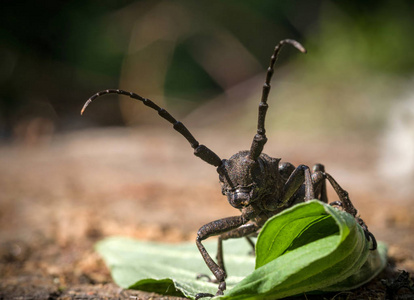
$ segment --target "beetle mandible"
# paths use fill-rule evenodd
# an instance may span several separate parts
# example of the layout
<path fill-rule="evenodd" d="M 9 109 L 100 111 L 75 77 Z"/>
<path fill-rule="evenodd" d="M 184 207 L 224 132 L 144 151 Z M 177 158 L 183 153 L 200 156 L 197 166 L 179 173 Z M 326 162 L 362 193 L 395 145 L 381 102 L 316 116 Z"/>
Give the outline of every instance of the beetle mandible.
<path fill-rule="evenodd" d="M 228 159 L 222 159 L 210 149 L 197 141 L 183 123 L 179 122 L 165 110 L 153 102 L 134 93 L 116 89 L 109 89 L 97 93 L 88 99 L 82 109 L 81 114 L 92 101 L 101 96 L 108 94 L 116 94 L 125 95 L 140 101 L 147 106 L 157 111 L 160 116 L 172 124 L 174 129 L 187 139 L 193 149 L 196 156 L 211 165 L 216 166 L 223 195 L 226 195 L 230 205 L 240 210 L 241 215 L 220 219 L 209 223 L 201 227 L 197 233 L 196 244 L 206 264 L 213 274 L 215 278 L 214 282 L 218 283 L 218 290 L 215 296 L 222 295 L 226 287 L 226 273 L 223 259 L 222 242 L 227 239 L 255 236 L 267 220 L 272 216 L 297 203 L 316 199 L 328 203 L 326 188 L 327 179 L 340 199 L 330 203 L 341 208 L 353 216 L 363 229 L 367 240 L 372 242 L 372 250 L 376 249 L 377 245 L 375 237 L 368 229 L 364 221 L 360 218 L 347 193 L 330 174 L 326 173 L 323 164 L 316 164 L 312 170 L 306 165 L 295 166 L 287 162 L 281 163 L 279 158 L 273 158 L 261 152 L 267 141 L 265 133 L 265 119 L 268 106 L 267 101 L 270 90 L 270 83 L 274 70 L 274 64 L 283 45 L 289 44 L 305 54 L 306 50 L 298 41 L 286 39 L 279 42 L 274 50 L 266 76 L 258 111 L 258 119 L 257 132 L 253 139 L 250 150 L 241 151 L 235 154 Z M 218 236 L 218 245 L 216 262 L 206 250 L 202 241 L 212 236 Z M 213 297 L 213 294 L 205 293 L 198 293 L 195 298 Z M 207 275 L 199 275 L 203 277 Z"/>

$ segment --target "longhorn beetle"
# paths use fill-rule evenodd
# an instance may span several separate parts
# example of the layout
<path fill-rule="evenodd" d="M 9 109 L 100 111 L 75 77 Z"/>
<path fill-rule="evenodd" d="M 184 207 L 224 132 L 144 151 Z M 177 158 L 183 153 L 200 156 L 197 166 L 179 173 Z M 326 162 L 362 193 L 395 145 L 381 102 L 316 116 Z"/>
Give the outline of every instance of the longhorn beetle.
<path fill-rule="evenodd" d="M 353 216 L 363 229 L 367 240 L 372 242 L 372 250 L 376 249 L 377 245 L 375 238 L 361 218 L 357 216 L 357 212 L 346 192 L 334 179 L 331 175 L 325 172 L 323 164 L 316 164 L 311 172 L 309 167 L 305 165 L 294 166 L 287 162 L 281 163 L 279 158 L 273 158 L 261 152 L 267 140 L 265 133 L 265 119 L 268 106 L 267 101 L 270 88 L 270 83 L 274 70 L 274 64 L 283 45 L 289 44 L 305 54 L 305 48 L 295 40 L 286 39 L 279 42 L 274 50 L 266 76 L 258 111 L 258 119 L 257 132 L 253 139 L 250 149 L 238 152 L 228 159 L 222 159 L 206 146 L 200 144 L 183 124 L 153 102 L 134 93 L 116 89 L 110 89 L 99 92 L 88 99 L 81 111 L 82 115 L 87 106 L 98 97 L 108 94 L 116 94 L 125 95 L 140 101 L 147 106 L 157 111 L 160 116 L 172 124 L 174 129 L 187 139 L 193 149 L 196 156 L 211 165 L 216 166 L 223 195 L 226 195 L 230 205 L 240 210 L 241 215 L 220 219 L 209 223 L 201 227 L 197 233 L 196 244 L 205 262 L 215 277 L 214 282 L 218 283 L 218 290 L 215 296 L 222 295 L 226 287 L 226 273 L 223 258 L 222 242 L 227 239 L 254 236 L 270 217 L 297 203 L 316 199 L 328 203 L 326 188 L 326 179 L 330 183 L 338 196 L 339 200 L 330 204 L 341 208 Z M 218 235 L 217 263 L 214 261 L 201 242 L 209 237 Z M 205 293 L 198 293 L 195 298 L 213 297 L 213 294 Z M 207 275 L 198 275 L 202 277 Z"/>

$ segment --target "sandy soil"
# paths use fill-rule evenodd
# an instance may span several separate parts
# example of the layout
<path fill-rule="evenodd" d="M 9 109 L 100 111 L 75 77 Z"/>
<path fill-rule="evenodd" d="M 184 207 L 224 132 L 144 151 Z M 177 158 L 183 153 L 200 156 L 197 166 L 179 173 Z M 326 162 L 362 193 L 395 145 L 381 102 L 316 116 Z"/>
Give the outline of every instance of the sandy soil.
<path fill-rule="evenodd" d="M 107 236 L 124 235 L 146 240 L 154 240 L 173 243 L 195 239 L 198 227 L 212 220 L 238 214 L 221 194 L 215 170 L 192 155 L 191 149 L 181 137 L 164 128 L 157 130 L 110 129 L 104 130 L 88 130 L 57 136 L 47 141 L 28 146 L 23 144 L 2 145 L 0 151 L 0 299 L 174 299 L 149 293 L 122 290 L 113 283 L 107 269 L 93 248 L 95 242 Z M 414 213 L 412 209 L 414 198 L 397 192 L 398 186 L 388 183 L 378 175 L 375 166 L 378 156 L 375 145 L 371 140 L 347 139 L 333 144 L 328 138 L 313 143 L 309 140 L 305 142 L 306 147 L 300 146 L 298 139 L 291 139 L 288 135 L 271 138 L 264 152 L 275 157 L 280 157 L 295 164 L 303 163 L 311 165 L 322 161 L 328 170 L 349 192 L 361 215 L 377 238 L 389 245 L 389 265 L 378 279 L 354 291 L 326 296 L 327 299 L 413 299 L 408 289 L 404 288 L 396 292 L 392 284 L 403 270 L 414 273 Z M 215 137 L 209 130 L 199 130 L 197 137 L 224 158 L 250 146 L 251 136 L 232 138 L 230 143 L 225 136 Z"/>

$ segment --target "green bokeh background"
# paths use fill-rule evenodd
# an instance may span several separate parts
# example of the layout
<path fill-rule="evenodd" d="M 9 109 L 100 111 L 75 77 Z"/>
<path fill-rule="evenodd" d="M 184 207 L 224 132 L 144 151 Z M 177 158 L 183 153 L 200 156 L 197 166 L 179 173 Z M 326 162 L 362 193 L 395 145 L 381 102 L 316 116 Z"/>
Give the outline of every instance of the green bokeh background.
<path fill-rule="evenodd" d="M 279 89 L 272 91 L 271 97 L 277 98 L 277 117 L 267 121 L 270 128 L 295 130 L 310 122 L 309 130 L 325 132 L 358 131 L 372 133 L 383 127 L 389 109 L 411 86 L 414 68 L 414 40 L 412 36 L 414 25 L 414 2 L 400 0 L 368 1 L 311 1 L 305 0 L 283 1 L 195 1 L 183 0 L 161 1 L 111 1 L 75 0 L 71 1 L 3 1 L 0 16 L 0 138 L 7 141 L 21 137 L 18 129 L 27 121 L 39 117 L 53 123 L 53 133 L 94 126 L 158 124 L 148 111 L 128 113 L 130 106 L 122 109 L 117 101 L 103 100 L 99 112 L 81 120 L 78 113 L 84 101 L 95 92 L 107 88 L 121 88 L 134 91 L 163 105 L 180 118 L 184 118 L 204 105 L 226 94 L 230 90 L 244 85 L 248 91 L 229 105 L 224 103 L 212 110 L 240 110 L 235 126 L 253 128 L 255 124 L 244 125 L 242 116 L 257 113 L 252 108 L 258 101 L 264 76 L 273 47 L 282 38 L 298 39 L 308 50 L 306 58 L 290 49 L 282 54 L 273 84 Z M 260 78 L 249 84 L 251 78 Z M 210 124 L 201 122 L 201 127 Z"/>

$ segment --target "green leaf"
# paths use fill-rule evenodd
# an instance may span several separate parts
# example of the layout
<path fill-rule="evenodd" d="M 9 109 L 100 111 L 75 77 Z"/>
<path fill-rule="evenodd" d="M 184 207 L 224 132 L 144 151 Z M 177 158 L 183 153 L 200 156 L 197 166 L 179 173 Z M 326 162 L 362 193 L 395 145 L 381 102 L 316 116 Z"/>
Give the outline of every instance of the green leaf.
<path fill-rule="evenodd" d="M 226 293 L 219 299 L 276 299 L 312 291 L 340 291 L 355 288 L 370 280 L 378 274 L 386 264 L 386 246 L 380 242 L 377 251 L 369 250 L 370 245 L 366 239 L 363 231 L 352 216 L 317 200 L 313 200 L 290 208 L 273 217 L 265 224 L 260 233 L 256 245 L 256 259 L 248 254 L 250 250 L 248 243 L 242 239 L 224 241 L 224 257 L 228 275 Z M 217 284 L 195 279 L 199 273 L 211 275 L 194 243 L 170 244 L 143 242 L 125 238 L 109 238 L 98 243 L 96 247 L 111 270 L 114 281 L 122 287 L 154 292 L 169 295 L 182 295 L 192 298 L 199 292 L 216 294 Z M 216 241 L 204 242 L 209 253 L 214 257 L 216 250 Z"/>
<path fill-rule="evenodd" d="M 377 251 L 368 250 L 370 246 L 366 239 L 363 231 L 352 216 L 319 201 L 314 200 L 309 202 L 297 205 L 285 211 L 269 220 L 262 229 L 257 242 L 256 270 L 245 278 L 223 297 L 223 299 L 276 299 L 312 291 L 337 291 L 350 289 L 360 286 L 375 277 L 383 268 L 386 262 L 386 246 L 380 243 Z M 283 237 L 291 237 L 287 240 L 279 240 Z M 321 233 L 315 236 L 315 230 Z"/>
<path fill-rule="evenodd" d="M 196 275 L 201 274 L 212 276 L 194 243 L 168 244 L 141 241 L 120 237 L 111 237 L 99 242 L 95 247 L 111 270 L 112 277 L 117 284 L 124 288 L 129 288 L 169 295 L 184 295 L 193 299 L 198 292 L 206 292 L 215 294 L 217 290 L 217 284 L 211 283 L 204 280 L 197 280 Z M 229 289 L 254 270 L 254 256 L 248 254 L 251 249 L 250 245 L 244 240 L 232 240 L 225 243 L 225 258 L 229 275 L 226 282 Z M 205 243 L 206 248 L 209 253 L 215 253 L 217 245 L 216 241 L 210 241 Z"/>

